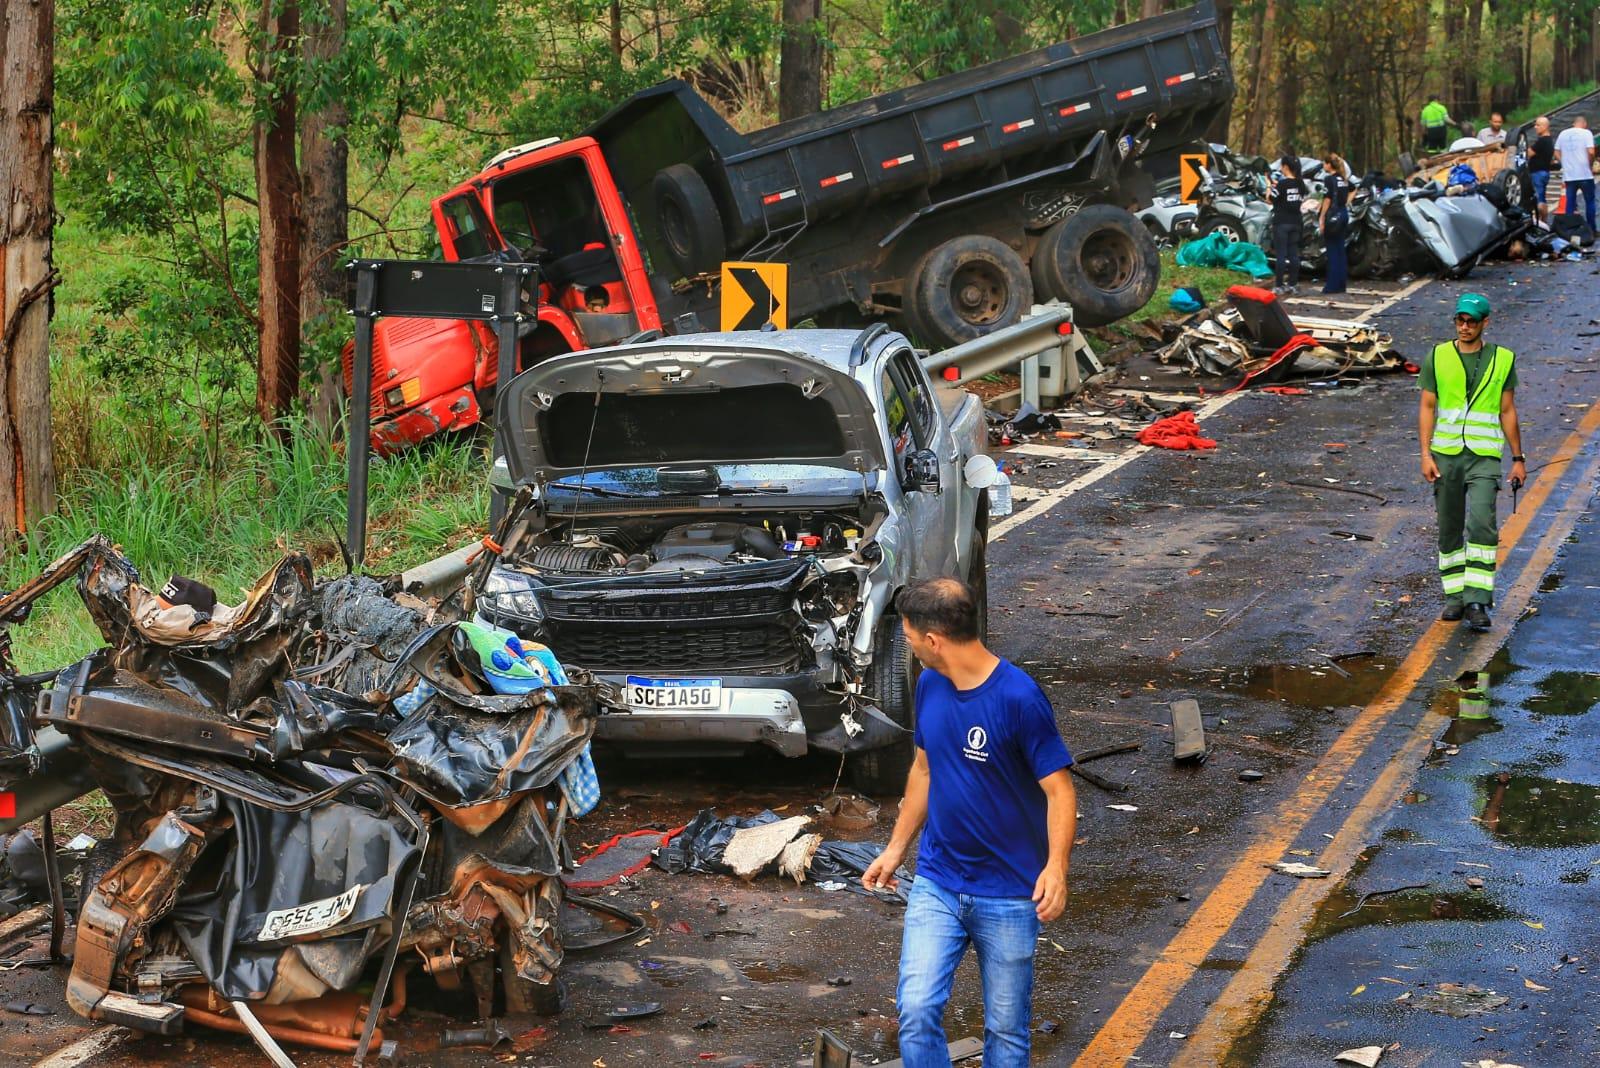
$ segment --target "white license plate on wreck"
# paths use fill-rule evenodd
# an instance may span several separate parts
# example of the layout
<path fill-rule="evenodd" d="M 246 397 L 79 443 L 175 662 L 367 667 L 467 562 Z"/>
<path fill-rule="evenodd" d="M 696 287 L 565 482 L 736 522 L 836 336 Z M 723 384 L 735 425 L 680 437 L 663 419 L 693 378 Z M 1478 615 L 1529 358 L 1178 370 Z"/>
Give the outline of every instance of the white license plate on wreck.
<path fill-rule="evenodd" d="M 286 909 L 275 910 L 267 913 L 258 936 L 258 941 L 271 941 L 317 933 L 340 924 L 351 915 L 364 885 L 360 884 L 334 896 Z"/>
<path fill-rule="evenodd" d="M 718 710 L 721 706 L 721 679 L 655 679 L 628 675 L 625 681 L 624 703 L 631 709 L 641 711 Z"/>

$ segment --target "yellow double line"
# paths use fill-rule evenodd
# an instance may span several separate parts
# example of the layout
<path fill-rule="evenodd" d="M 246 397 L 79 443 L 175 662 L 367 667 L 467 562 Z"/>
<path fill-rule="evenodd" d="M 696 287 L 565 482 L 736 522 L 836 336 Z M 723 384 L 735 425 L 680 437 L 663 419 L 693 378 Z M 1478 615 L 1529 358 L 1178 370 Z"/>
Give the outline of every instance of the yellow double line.
<path fill-rule="evenodd" d="M 1125 997 L 1074 1063 L 1079 1068 L 1105 1068 L 1126 1063 L 1137 1051 L 1212 950 L 1243 913 L 1270 873 L 1269 865 L 1281 860 L 1307 825 L 1404 704 L 1460 628 L 1436 621 L 1421 637 L 1387 684 L 1348 726 L 1306 776 L 1303 785 L 1281 807 L 1271 827 L 1255 838 Z M 1248 1030 L 1272 996 L 1273 987 L 1299 943 L 1316 905 L 1332 891 L 1335 880 L 1300 883 L 1278 908 L 1264 934 L 1173 1063 L 1182 1066 L 1219 1065 L 1238 1036 Z M 1367 839 L 1373 823 L 1399 798 L 1438 727 L 1424 717 L 1342 824 L 1320 861 L 1322 866 L 1342 875 Z M 1500 604 L 1499 621 L 1485 641 L 1500 642 L 1532 596 L 1540 579 L 1582 510 L 1600 463 L 1600 453 L 1583 470 L 1563 507 Z M 1587 441 L 1600 427 L 1600 403 L 1594 403 L 1531 487 L 1523 507 L 1501 527 L 1499 560 L 1503 565 Z"/>

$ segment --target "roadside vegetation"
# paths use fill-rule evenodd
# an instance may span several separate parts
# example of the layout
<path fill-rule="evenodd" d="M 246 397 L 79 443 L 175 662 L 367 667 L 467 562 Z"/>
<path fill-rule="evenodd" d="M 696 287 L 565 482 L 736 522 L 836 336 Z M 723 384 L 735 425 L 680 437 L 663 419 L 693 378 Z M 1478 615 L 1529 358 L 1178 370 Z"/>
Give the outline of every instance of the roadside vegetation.
<path fill-rule="evenodd" d="M 903 0 L 829 0 L 818 19 L 794 4 L 753 6 L 730 0 L 658 0 L 583 6 L 567 0 L 424 2 L 401 7 L 361 2 L 225 0 L 197 7 L 172 0 L 56 0 L 56 267 L 50 362 L 57 514 L 32 523 L 27 537 L 0 547 L 0 589 L 15 585 L 92 532 L 110 536 L 155 586 L 174 573 L 194 576 L 234 599 L 285 550 L 306 549 L 325 574 L 343 568 L 337 541 L 346 504 L 337 356 L 348 335 L 338 266 L 352 255 L 427 256 L 435 252 L 427 200 L 474 171 L 492 152 L 534 137 L 573 134 L 631 91 L 667 76 L 685 76 L 742 130 L 770 124 L 784 111 L 779 64 L 785 40 L 816 39 L 821 103 L 835 105 L 1141 16 L 1138 4 L 1012 0 L 983 5 Z M 1487 113 L 1493 84 L 1529 99 L 1512 117 L 1530 116 L 1593 86 L 1546 90 L 1591 59 L 1594 43 L 1570 30 L 1598 4 L 1483 6 L 1451 35 L 1429 6 L 1262 0 L 1225 6 L 1240 95 L 1229 136 L 1242 151 L 1334 144 L 1379 167 L 1410 139 L 1401 122 L 1429 85 L 1445 82 L 1457 114 Z M 483 440 L 455 438 L 373 465 L 371 567 L 395 571 L 460 543 L 487 513 Z M 303 219 L 305 302 L 299 322 L 276 322 L 261 271 L 261 223 L 276 211 L 260 134 L 280 123 L 297 133 L 285 161 L 302 186 L 295 210 L 333 203 L 335 226 Z M 59 665 L 97 641 L 70 590 L 57 591 L 15 635 L 24 669 Z M 1161 287 L 1137 319 L 1165 314 L 1174 288 L 1194 284 L 1213 302 L 1242 275 L 1176 266 L 1165 252 Z M 1386 55 L 1402 81 L 1363 81 L 1365 67 Z M 1506 50 L 1466 48 L 1471 39 L 1516 42 Z M 263 341 L 270 330 L 286 331 L 287 347 Z M 1334 105 L 1361 98 L 1373 113 Z M 293 8 L 299 28 L 280 21 Z"/>

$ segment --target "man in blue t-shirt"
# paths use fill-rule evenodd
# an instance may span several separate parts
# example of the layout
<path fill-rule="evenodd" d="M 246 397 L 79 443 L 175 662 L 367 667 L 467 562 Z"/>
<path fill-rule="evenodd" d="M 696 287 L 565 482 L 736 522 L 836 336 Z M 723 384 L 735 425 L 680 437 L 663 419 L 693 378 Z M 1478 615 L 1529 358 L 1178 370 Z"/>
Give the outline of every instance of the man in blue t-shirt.
<path fill-rule="evenodd" d="M 894 875 L 916 834 L 925 826 L 906 913 L 898 990 L 900 1053 L 906 1068 L 949 1068 L 942 1018 L 957 967 L 969 944 L 976 947 L 982 976 L 985 1026 L 984 1068 L 1023 1068 L 1029 1061 L 1034 954 L 1041 922 L 1058 918 L 1065 906 L 1069 857 L 1075 831 L 1075 793 L 1067 770 L 1072 762 L 1047 697 L 1026 673 L 990 652 L 979 639 L 977 602 L 971 590 L 956 579 L 938 579 L 902 591 L 895 604 L 912 651 L 925 666 L 915 690 L 915 757 L 891 841 L 862 877 L 868 890 L 896 886 Z"/>

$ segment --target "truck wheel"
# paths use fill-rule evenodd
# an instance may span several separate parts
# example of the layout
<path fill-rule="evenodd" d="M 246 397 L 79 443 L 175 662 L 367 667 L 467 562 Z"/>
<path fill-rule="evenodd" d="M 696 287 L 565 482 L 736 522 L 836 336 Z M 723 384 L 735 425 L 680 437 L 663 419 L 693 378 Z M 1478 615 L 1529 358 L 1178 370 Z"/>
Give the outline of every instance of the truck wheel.
<path fill-rule="evenodd" d="M 886 716 L 909 731 L 913 725 L 916 664 L 897 615 L 890 614 L 880 623 L 876 653 L 866 681 L 866 693 Z M 886 747 L 850 754 L 848 762 L 852 783 L 867 795 L 897 796 L 903 792 L 915 755 L 914 740 L 908 735 L 903 739 Z"/>
<path fill-rule="evenodd" d="M 686 275 L 695 275 L 717 270 L 727 255 L 721 217 L 707 184 L 689 164 L 676 164 L 659 171 L 653 182 L 653 195 L 659 227 L 668 250 L 676 264 Z"/>
<path fill-rule="evenodd" d="M 984 235 L 963 235 L 937 246 L 922 259 L 914 273 L 909 303 L 911 320 L 928 332 L 927 342 L 951 347 L 1020 321 L 1033 304 L 1033 288 L 1026 265 L 1018 254 L 1000 240 Z"/>
<path fill-rule="evenodd" d="M 1147 228 L 1129 213 L 1112 205 L 1091 205 L 1056 224 L 1046 234 L 1034 252 L 1038 273 L 1045 283 L 1047 295 L 1071 303 L 1076 323 L 1083 326 L 1099 326 L 1118 320 L 1142 308 L 1153 297 L 1160 275 L 1159 251 Z"/>

